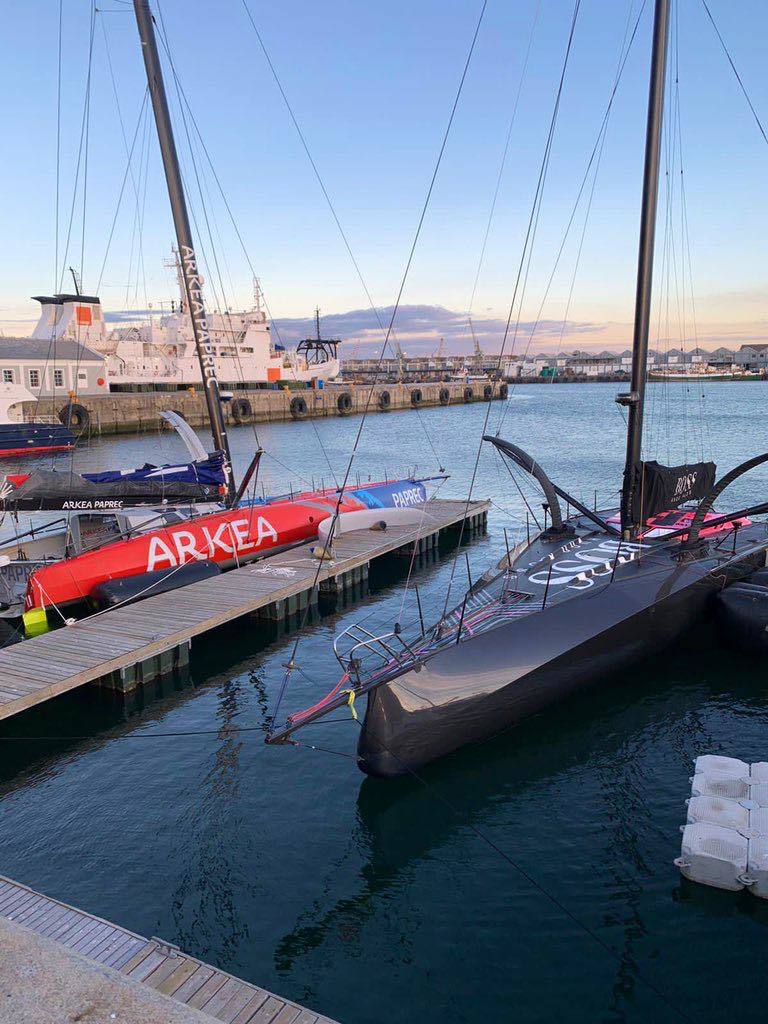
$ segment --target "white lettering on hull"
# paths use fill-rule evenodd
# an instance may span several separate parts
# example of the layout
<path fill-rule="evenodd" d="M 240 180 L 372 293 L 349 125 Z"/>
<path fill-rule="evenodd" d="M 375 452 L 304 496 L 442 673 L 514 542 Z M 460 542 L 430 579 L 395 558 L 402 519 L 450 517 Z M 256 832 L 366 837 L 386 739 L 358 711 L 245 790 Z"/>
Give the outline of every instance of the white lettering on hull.
<path fill-rule="evenodd" d="M 150 572 L 163 567 L 173 568 L 192 560 L 212 559 L 216 561 L 223 561 L 225 556 L 245 554 L 260 547 L 267 539 L 275 545 L 278 541 L 278 532 L 266 518 L 258 516 L 255 522 L 255 539 L 251 539 L 253 535 L 250 528 L 254 524 L 246 518 L 221 523 L 213 534 L 207 526 L 201 526 L 201 538 L 190 530 L 177 530 L 166 537 L 154 536 L 150 538 L 146 571 Z M 226 544 L 225 536 L 229 537 L 231 544 Z"/>
<path fill-rule="evenodd" d="M 635 559 L 641 550 L 649 546 L 644 544 L 607 540 L 574 553 L 571 559 L 562 559 L 553 561 L 550 567 L 536 571 L 528 577 L 532 582 L 546 585 L 549 580 L 549 586 L 560 586 L 568 584 L 577 579 L 583 584 L 592 585 L 584 573 L 594 576 L 605 575 L 612 572 L 618 554 L 618 565 Z"/>
<path fill-rule="evenodd" d="M 418 504 L 424 503 L 424 496 L 421 488 L 415 487 L 409 488 L 399 492 L 394 492 L 392 495 L 393 504 L 395 508 L 409 507 Z"/>

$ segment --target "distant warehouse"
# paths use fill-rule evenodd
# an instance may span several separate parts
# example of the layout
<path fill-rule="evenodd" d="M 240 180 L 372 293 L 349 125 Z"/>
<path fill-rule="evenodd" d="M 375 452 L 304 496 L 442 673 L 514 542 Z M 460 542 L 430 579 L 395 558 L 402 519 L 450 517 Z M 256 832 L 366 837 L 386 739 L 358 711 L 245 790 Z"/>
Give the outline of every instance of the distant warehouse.
<path fill-rule="evenodd" d="M 0 337 L 0 383 L 21 385 L 33 393 L 35 397 L 66 399 L 72 391 L 81 396 L 108 393 L 103 355 L 72 340 L 58 339 L 53 343 L 46 339 Z"/>

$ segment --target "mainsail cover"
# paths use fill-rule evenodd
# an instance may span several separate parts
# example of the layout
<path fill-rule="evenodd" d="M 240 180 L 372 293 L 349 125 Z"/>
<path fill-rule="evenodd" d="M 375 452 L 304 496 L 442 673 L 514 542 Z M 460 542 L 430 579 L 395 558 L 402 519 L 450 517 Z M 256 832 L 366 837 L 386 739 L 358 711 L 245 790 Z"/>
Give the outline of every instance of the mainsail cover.
<path fill-rule="evenodd" d="M 63 510 L 106 511 L 147 504 L 217 501 L 221 499 L 221 489 L 225 484 L 223 452 L 216 452 L 203 460 L 182 464 L 159 466 L 147 464 L 137 469 L 78 474 L 62 471 L 35 470 L 27 476 L 8 477 L 0 492 L 0 506 L 7 511 Z"/>
<path fill-rule="evenodd" d="M 712 462 L 703 462 L 673 466 L 664 466 L 656 461 L 642 462 L 641 495 L 643 517 L 647 519 L 661 512 L 675 508 L 689 501 L 703 498 L 714 488 L 716 473 L 716 464 Z"/>

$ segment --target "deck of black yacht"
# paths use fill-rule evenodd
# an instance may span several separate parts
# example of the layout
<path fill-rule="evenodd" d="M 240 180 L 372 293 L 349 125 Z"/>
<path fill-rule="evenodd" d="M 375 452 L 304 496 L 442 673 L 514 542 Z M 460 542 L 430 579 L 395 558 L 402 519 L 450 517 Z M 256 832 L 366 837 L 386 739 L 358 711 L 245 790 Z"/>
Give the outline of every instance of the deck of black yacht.
<path fill-rule="evenodd" d="M 276 612 L 275 616 L 297 612 L 311 597 L 315 580 L 323 587 L 345 586 L 347 581 L 358 581 L 373 560 L 394 552 L 434 544 L 442 531 L 473 530 L 485 523 L 490 502 L 438 499 L 425 503 L 419 524 L 389 528 L 384 531 L 364 530 L 343 534 L 334 543 L 334 558 L 318 563 L 311 550 L 316 541 L 171 592 L 107 611 L 0 650 L 0 719 L 8 718 L 70 690 L 165 656 L 202 634 L 247 615 Z"/>

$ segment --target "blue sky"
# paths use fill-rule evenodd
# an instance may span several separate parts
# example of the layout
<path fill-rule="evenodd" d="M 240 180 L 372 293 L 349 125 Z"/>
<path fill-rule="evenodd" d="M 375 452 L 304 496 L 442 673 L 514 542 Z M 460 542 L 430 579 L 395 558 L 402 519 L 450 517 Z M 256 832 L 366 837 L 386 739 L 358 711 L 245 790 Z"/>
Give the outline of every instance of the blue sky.
<path fill-rule="evenodd" d="M 480 6 L 468 0 L 390 0 L 385 4 L 289 0 L 273 5 L 250 0 L 251 10 L 287 91 L 376 303 L 388 307 L 394 299 Z M 309 317 L 315 304 L 335 315 L 367 306 L 364 295 L 239 0 L 164 2 L 161 8 L 176 67 L 274 315 L 279 318 Z M 698 338 L 705 345 L 766 335 L 767 151 L 698 0 L 679 0 L 678 38 L 681 127 Z M 538 0 L 490 0 L 405 293 L 405 304 L 467 311 L 493 189 Z M 0 221 L 5 229 L 0 264 L 0 322 L 6 331 L 21 330 L 36 311 L 28 296 L 54 288 L 57 0 L 29 0 L 4 11 L 4 58 L 0 72 L 4 103 L 5 158 L 0 166 Z M 568 347 L 624 345 L 631 321 L 652 5 L 648 2 L 614 104 L 563 342 Z M 633 23 L 642 0 L 582 0 L 522 313 L 526 323 L 536 319 L 552 264 L 607 103 L 628 21 Z M 504 178 L 474 305 L 476 317 L 503 321 L 510 299 L 573 9 L 572 0 L 541 0 Z M 121 0 L 104 0 L 95 26 L 83 273 L 85 290 L 95 290 L 126 161 L 106 57 L 106 34 L 127 134 L 133 134 L 146 83 L 131 6 Z M 147 289 L 136 274 L 135 197 L 127 187 L 99 292 L 107 310 L 167 301 L 174 293 L 172 278 L 162 265 L 173 236 L 155 138 L 151 134 L 141 239 Z M 90 7 L 86 0 L 64 0 L 60 233 L 66 235 L 79 139 L 87 61 Z M 768 9 L 760 0 L 709 1 L 759 113 L 768 120 L 768 85 L 763 68 Z M 206 202 L 230 305 L 244 304 L 250 297 L 250 271 L 216 195 Z M 577 218 L 542 313 L 550 325 L 537 348 L 557 342 L 575 264 L 583 212 Z M 78 201 L 67 263 L 80 264 L 81 206 Z M 661 284 L 662 315 L 656 332 L 679 341 L 680 316 L 669 322 Z M 672 239 L 679 263 L 683 250 L 678 202 Z M 187 179 L 194 177 L 178 123 Z M 138 171 L 142 132 L 133 158 Z"/>

